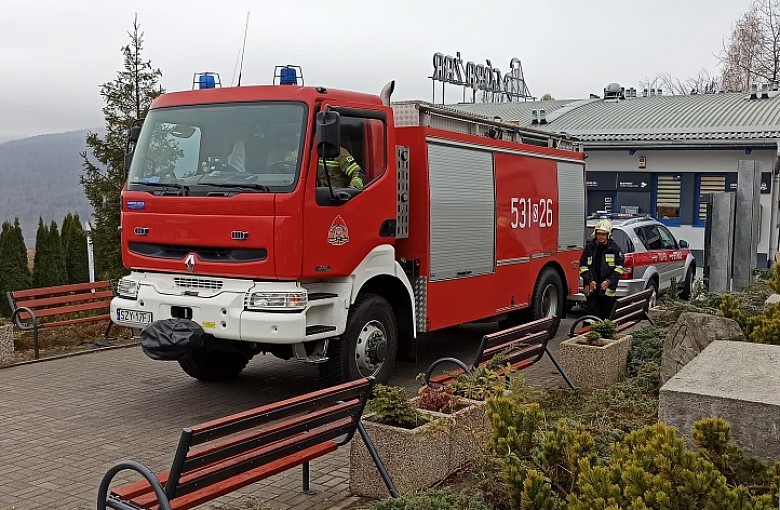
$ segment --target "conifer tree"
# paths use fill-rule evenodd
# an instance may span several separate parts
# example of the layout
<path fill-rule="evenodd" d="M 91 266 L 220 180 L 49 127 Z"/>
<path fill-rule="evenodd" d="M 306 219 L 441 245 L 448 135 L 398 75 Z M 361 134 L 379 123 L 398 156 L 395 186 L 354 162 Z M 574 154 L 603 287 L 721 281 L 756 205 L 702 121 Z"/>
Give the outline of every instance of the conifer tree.
<path fill-rule="evenodd" d="M 73 219 L 73 215 L 70 213 L 68 213 L 63 220 L 61 227 L 61 240 L 63 251 L 67 256 L 68 250 L 68 243 L 69 239 L 67 234 L 70 224 Z M 67 259 L 66 261 L 66 271 L 67 269 Z"/>
<path fill-rule="evenodd" d="M 92 161 L 86 152 L 82 153 L 85 172 L 80 179 L 85 193 L 95 212 L 93 233 L 96 273 L 100 278 L 114 279 L 125 273 L 121 259 L 119 231 L 120 207 L 120 192 L 125 179 L 124 158 L 127 132 L 134 120 L 145 117 L 152 101 L 164 91 L 159 85 L 161 71 L 152 67 L 151 62 L 142 58 L 143 34 L 136 16 L 132 29 L 128 34 L 131 43 L 122 48 L 124 63 L 115 80 L 101 85 L 100 93 L 105 103 L 103 110 L 106 126 L 105 136 L 101 137 L 95 133 L 89 133 L 86 141 L 96 161 Z"/>
<path fill-rule="evenodd" d="M 44 223 L 42 217 L 39 217 L 39 222 L 36 237 L 34 263 L 32 274 L 32 283 L 35 288 L 48 286 L 52 279 L 49 274 L 50 272 L 49 256 L 48 229 Z"/>
<path fill-rule="evenodd" d="M 48 239 L 53 281 L 52 285 L 63 285 L 68 283 L 68 277 L 66 272 L 65 255 L 60 235 L 56 221 L 52 220 L 49 228 Z"/>
<path fill-rule="evenodd" d="M 10 317 L 11 311 L 4 294 L 9 291 L 31 288 L 31 275 L 28 265 L 27 252 L 18 218 L 16 218 L 14 224 L 6 221 L 2 226 L 2 233 L 0 233 L 0 313 Z"/>
<path fill-rule="evenodd" d="M 22 230 L 18 217 L 16 217 L 14 223 L 14 241 L 17 251 L 17 264 L 21 272 L 20 281 L 24 285 L 18 288 L 20 289 L 30 288 L 32 285 L 31 272 L 29 266 L 29 262 L 27 249 Z"/>
<path fill-rule="evenodd" d="M 62 236 L 65 253 L 66 270 L 68 277 L 69 283 L 83 283 L 89 281 L 87 246 L 86 236 L 80 222 L 78 214 L 71 216 L 69 214 L 63 222 L 63 227 Z M 65 227 L 66 221 L 68 226 Z"/>

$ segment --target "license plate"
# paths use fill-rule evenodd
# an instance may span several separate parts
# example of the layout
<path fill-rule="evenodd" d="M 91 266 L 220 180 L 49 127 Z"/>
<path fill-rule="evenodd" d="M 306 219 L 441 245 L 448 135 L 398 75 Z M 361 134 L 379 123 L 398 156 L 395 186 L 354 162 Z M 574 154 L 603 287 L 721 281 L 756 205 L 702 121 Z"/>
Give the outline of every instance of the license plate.
<path fill-rule="evenodd" d="M 122 309 L 117 309 L 117 321 L 138 324 L 152 324 L 152 313 L 147 311 L 142 311 Z"/>

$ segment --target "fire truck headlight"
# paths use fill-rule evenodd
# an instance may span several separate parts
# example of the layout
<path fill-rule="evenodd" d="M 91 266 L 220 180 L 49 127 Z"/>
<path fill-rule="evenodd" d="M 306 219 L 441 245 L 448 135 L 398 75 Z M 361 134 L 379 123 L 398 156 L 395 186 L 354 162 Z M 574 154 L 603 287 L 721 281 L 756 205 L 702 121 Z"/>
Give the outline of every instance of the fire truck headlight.
<path fill-rule="evenodd" d="M 120 278 L 117 288 L 117 293 L 120 297 L 133 300 L 137 299 L 138 293 L 139 283 L 129 278 Z"/>
<path fill-rule="evenodd" d="M 248 293 L 246 297 L 245 307 L 249 310 L 271 311 L 294 310 L 303 310 L 307 304 L 307 291 L 295 291 L 293 292 L 256 292 Z"/>

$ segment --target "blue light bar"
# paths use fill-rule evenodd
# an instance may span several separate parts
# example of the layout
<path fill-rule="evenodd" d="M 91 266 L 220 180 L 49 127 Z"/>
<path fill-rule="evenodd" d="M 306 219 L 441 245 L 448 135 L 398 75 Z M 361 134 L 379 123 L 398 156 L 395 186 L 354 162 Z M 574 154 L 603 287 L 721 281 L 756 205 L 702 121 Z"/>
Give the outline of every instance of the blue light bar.
<path fill-rule="evenodd" d="M 295 68 L 291 67 L 282 67 L 280 70 L 280 79 L 279 83 L 282 85 L 297 85 L 297 73 Z"/>
<path fill-rule="evenodd" d="M 202 72 L 200 73 L 195 73 L 193 80 L 193 89 L 211 89 L 221 87 L 221 81 L 218 73 L 214 72 Z"/>
<path fill-rule="evenodd" d="M 199 78 L 199 89 L 206 89 L 215 88 L 215 80 L 214 76 L 210 75 L 200 75 Z"/>

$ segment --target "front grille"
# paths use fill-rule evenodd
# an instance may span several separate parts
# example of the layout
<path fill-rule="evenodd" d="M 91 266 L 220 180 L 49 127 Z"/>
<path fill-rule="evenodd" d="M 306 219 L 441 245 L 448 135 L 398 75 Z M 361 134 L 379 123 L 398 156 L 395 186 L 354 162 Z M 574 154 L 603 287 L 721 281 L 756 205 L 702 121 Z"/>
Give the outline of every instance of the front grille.
<path fill-rule="evenodd" d="M 229 248 L 194 246 L 148 243 L 130 242 L 129 247 L 130 251 L 136 254 L 149 257 L 171 259 L 183 259 L 190 253 L 196 253 L 201 260 L 207 261 L 230 262 L 248 262 L 265 260 L 267 257 L 267 250 L 263 248 Z"/>
<path fill-rule="evenodd" d="M 174 280 L 175 285 L 182 288 L 205 290 L 221 290 L 223 286 L 223 282 L 219 280 L 214 280 L 199 278 L 175 277 Z"/>

